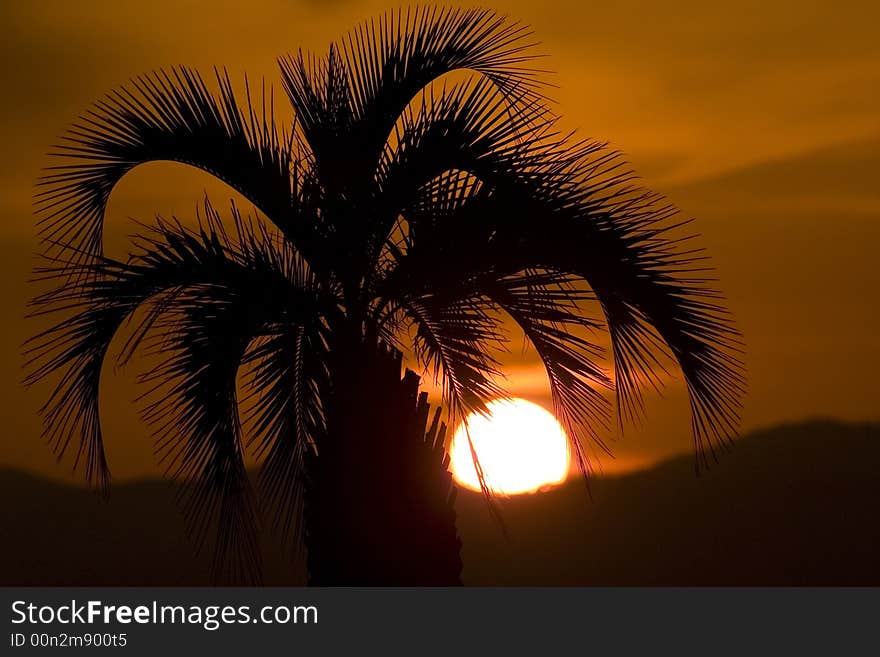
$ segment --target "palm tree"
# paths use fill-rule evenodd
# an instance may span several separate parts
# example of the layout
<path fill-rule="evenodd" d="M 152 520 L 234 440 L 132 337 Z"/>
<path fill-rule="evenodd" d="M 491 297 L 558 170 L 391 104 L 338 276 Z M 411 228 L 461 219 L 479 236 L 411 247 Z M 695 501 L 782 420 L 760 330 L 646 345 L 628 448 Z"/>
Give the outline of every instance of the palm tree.
<path fill-rule="evenodd" d="M 663 352 L 675 359 L 690 393 L 697 462 L 705 462 L 735 434 L 743 382 L 736 332 L 707 273 L 703 255 L 680 230 L 675 208 L 638 186 L 621 157 L 604 145 L 562 133 L 544 95 L 529 30 L 489 11 L 420 9 L 389 14 L 356 29 L 320 59 L 299 54 L 279 60 L 284 85 L 296 118 L 290 131 L 277 124 L 271 94 L 239 101 L 225 72 L 216 74 L 219 91 L 212 92 L 199 74 L 183 68 L 140 77 L 100 101 L 72 128 L 56 153 L 65 159 L 44 177 L 38 199 L 47 263 L 39 272 L 58 285 L 35 300 L 37 312 L 60 313 L 58 324 L 31 339 L 29 383 L 51 375 L 60 377 L 43 411 L 46 431 L 60 454 L 75 440 L 89 480 L 104 488 L 109 480 L 99 421 L 98 384 L 111 341 L 124 327 L 128 336 L 117 360 L 124 365 L 141 346 L 158 355 L 160 363 L 147 372 L 146 415 L 172 474 L 188 481 L 186 510 L 199 538 L 215 534 L 216 566 L 254 574 L 258 560 L 254 500 L 242 455 L 249 444 L 262 460 L 262 479 L 281 531 L 307 546 L 311 583 L 452 584 L 460 582 L 461 561 L 438 408 L 426 433 L 428 406 L 413 373 L 400 377 L 402 349 L 443 384 L 442 405 L 452 422 L 504 393 L 497 354 L 516 325 L 545 366 L 556 413 L 564 424 L 585 475 L 590 467 L 583 449 L 591 439 L 598 446 L 611 409 L 603 391 L 614 388 L 619 417 L 638 416 L 643 385 L 658 384 Z M 102 220 L 111 190 L 125 174 L 142 163 L 162 160 L 188 164 L 214 175 L 242 194 L 259 212 L 247 217 L 232 205 L 232 230 L 207 200 L 196 230 L 161 217 L 138 238 L 125 262 L 102 254 Z M 603 368 L 595 331 L 608 327 L 614 377 Z M 238 373 L 245 372 L 245 396 L 239 399 Z"/>

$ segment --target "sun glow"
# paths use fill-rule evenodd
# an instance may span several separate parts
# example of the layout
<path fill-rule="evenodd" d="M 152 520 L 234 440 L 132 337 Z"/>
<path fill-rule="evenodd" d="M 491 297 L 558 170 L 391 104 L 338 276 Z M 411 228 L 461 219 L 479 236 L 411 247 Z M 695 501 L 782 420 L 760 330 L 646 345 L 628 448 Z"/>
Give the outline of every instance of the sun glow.
<path fill-rule="evenodd" d="M 454 477 L 459 484 L 472 490 L 480 490 L 479 482 L 468 442 L 468 430 L 489 488 L 498 494 L 507 495 L 533 492 L 562 483 L 566 479 L 570 464 L 570 453 L 566 434 L 554 416 L 542 407 L 523 399 L 516 398 L 507 400 L 495 400 L 488 404 L 489 415 L 472 414 L 460 424 L 453 437 L 451 448 L 451 464 Z"/>

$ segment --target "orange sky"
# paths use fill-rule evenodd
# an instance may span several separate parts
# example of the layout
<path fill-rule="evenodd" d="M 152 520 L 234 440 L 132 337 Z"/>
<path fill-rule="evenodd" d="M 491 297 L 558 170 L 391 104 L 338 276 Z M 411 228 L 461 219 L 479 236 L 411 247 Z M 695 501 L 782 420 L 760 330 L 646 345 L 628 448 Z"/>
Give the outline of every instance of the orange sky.
<path fill-rule="evenodd" d="M 744 418 L 746 428 L 818 415 L 854 419 L 880 418 L 880 362 L 877 249 L 880 237 L 880 39 L 876 39 L 880 13 L 876 2 L 638 1 L 596 3 L 515 1 L 490 5 L 532 24 L 543 44 L 565 125 L 622 149 L 650 187 L 663 192 L 697 221 L 748 345 L 749 392 Z M 38 325 L 23 319 L 25 302 L 32 290 L 26 285 L 36 244 L 29 197 L 49 145 L 89 103 L 135 74 L 174 64 L 188 64 L 209 72 L 213 64 L 278 83 L 274 57 L 300 47 L 322 50 L 351 26 L 389 6 L 378 2 L 217 1 L 71 2 L 45 1 L 0 4 L 4 36 L 0 49 L 4 95 L 0 133 L 6 156 L 0 163 L 0 262 L 5 311 L 0 342 L 1 463 L 66 477 L 70 464 L 58 466 L 39 438 L 39 391 L 22 390 L 19 345 Z M 122 237 L 133 229 L 127 218 L 149 219 L 157 212 L 189 216 L 207 188 L 216 202 L 232 196 L 228 190 L 177 165 L 147 165 L 126 178 L 112 198 L 108 224 L 113 248 L 123 249 Z M 691 448 L 681 384 L 671 381 L 665 398 L 650 398 L 648 420 L 614 445 L 619 461 L 605 463 L 608 469 L 626 468 Z M 131 404 L 130 373 L 113 377 L 108 372 L 104 402 L 108 454 L 116 479 L 157 472 L 148 436 Z M 532 363 L 515 348 L 510 363 L 514 391 L 540 402 L 547 397 Z"/>

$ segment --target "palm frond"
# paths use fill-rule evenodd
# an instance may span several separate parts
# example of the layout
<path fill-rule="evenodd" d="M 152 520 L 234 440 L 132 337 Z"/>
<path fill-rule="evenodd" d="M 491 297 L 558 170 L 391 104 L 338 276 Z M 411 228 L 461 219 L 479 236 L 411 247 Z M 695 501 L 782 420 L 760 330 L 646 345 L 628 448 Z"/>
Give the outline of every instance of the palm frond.
<path fill-rule="evenodd" d="M 302 527 L 301 518 L 305 482 L 304 472 L 308 455 L 317 453 L 319 441 L 326 433 L 321 399 L 327 376 L 327 356 L 324 338 L 318 321 L 316 326 L 295 325 L 265 338 L 248 353 L 244 362 L 249 368 L 246 384 L 249 392 L 243 403 L 246 407 L 244 424 L 249 435 L 248 443 L 256 446 L 255 455 L 261 462 L 261 489 L 273 519 L 273 526 L 284 542 L 299 548 L 302 544 Z"/>
<path fill-rule="evenodd" d="M 186 229 L 178 222 L 161 220 L 136 242 L 139 249 L 126 263 L 101 256 L 84 261 L 55 263 L 42 271 L 47 279 L 65 278 L 61 285 L 36 300 L 37 312 L 65 315 L 59 323 L 32 339 L 27 347 L 31 357 L 28 384 L 57 374 L 59 383 L 43 410 L 46 431 L 61 455 L 76 434 L 81 439 L 79 452 L 88 456 L 87 475 L 105 484 L 109 475 L 103 453 L 98 407 L 101 367 L 114 337 L 125 324 L 140 316 L 121 351 L 118 362 L 125 363 L 142 343 L 162 358 L 142 379 L 153 384 L 146 397 L 145 417 L 153 426 L 159 450 L 171 474 L 191 484 L 184 509 L 197 538 L 204 540 L 210 527 L 217 530 L 215 567 L 223 569 L 257 564 L 252 499 L 243 460 L 235 377 L 250 345 L 259 336 L 280 332 L 284 327 L 311 326 L 336 307 L 315 285 L 307 267 L 287 243 L 247 221 L 233 208 L 235 232 L 230 235 L 223 227 L 217 214 L 206 200 L 206 217 L 197 230 Z M 67 283 L 66 276 L 77 267 L 84 274 L 77 285 Z M 230 572 L 233 576 L 253 576 L 253 571 Z"/>
<path fill-rule="evenodd" d="M 485 180 L 475 174 L 439 176 L 420 189 L 420 198 L 403 213 L 409 222 L 409 243 L 377 289 L 401 290 L 413 286 L 475 298 L 506 277 L 526 270 L 573 275 L 588 283 L 604 312 L 613 347 L 615 381 L 621 419 L 640 415 L 641 389 L 646 381 L 659 387 L 663 364 L 658 355 L 668 350 L 681 369 L 690 392 L 696 453 L 701 464 L 735 434 L 743 385 L 738 335 L 713 286 L 703 253 L 692 245 L 691 236 L 681 233 L 675 209 L 634 183 L 634 176 L 616 153 L 592 142 L 569 142 L 555 139 L 533 143 L 528 166 L 500 168 Z M 543 358 L 557 362 L 548 373 L 560 400 L 562 370 L 559 358 L 573 366 L 572 353 L 586 347 L 569 338 L 559 345 L 560 333 L 539 319 L 546 309 L 529 297 L 507 311 L 531 334 L 531 341 L 544 352 Z M 569 409 L 574 409 L 592 396 L 588 385 L 569 380 Z M 584 421 L 599 417 L 582 411 L 568 411 Z M 583 373 L 590 373 L 587 359 L 576 366 Z"/>
<path fill-rule="evenodd" d="M 184 67 L 137 77 L 128 85 L 111 92 L 78 120 L 52 154 L 64 160 L 48 169 L 41 181 L 36 199 L 42 238 L 51 246 L 69 247 L 77 258 L 101 254 L 103 216 L 111 191 L 125 174 L 142 163 L 165 160 L 188 164 L 213 174 L 246 196 L 290 237 L 304 243 L 303 222 L 297 220 L 297 197 L 302 165 L 293 147 L 292 136 L 275 122 L 271 92 L 257 105 L 251 103 L 249 92 L 245 106 L 240 108 L 227 73 L 216 72 L 219 94 L 213 94 L 199 74 Z"/>
<path fill-rule="evenodd" d="M 530 29 L 490 10 L 423 7 L 388 12 L 378 19 L 363 24 L 348 35 L 339 48 L 346 62 L 356 118 L 354 136 L 366 167 L 373 167 L 396 120 L 419 91 L 442 76 L 455 71 L 473 71 L 487 78 L 503 93 L 513 93 L 528 87 L 530 99 L 540 97 L 542 86 L 538 71 L 531 66 L 536 56 Z"/>
<path fill-rule="evenodd" d="M 415 190 L 411 179 L 422 173 L 411 163 L 400 167 L 409 179 L 388 181 L 382 173 L 388 167 L 387 142 L 395 140 L 394 127 L 406 117 L 409 104 L 443 75 L 457 70 L 480 74 L 481 82 L 442 104 L 450 113 L 454 104 L 464 115 L 491 97 L 493 107 L 523 121 L 538 121 L 547 108 L 537 109 L 542 97 L 536 72 L 527 66 L 534 57 L 528 29 L 486 10 L 424 9 L 390 12 L 376 22 L 363 25 L 340 44 L 334 44 L 325 58 L 306 56 L 302 52 L 279 60 L 285 87 L 300 120 L 299 127 L 315 165 L 314 169 L 324 194 L 325 211 L 334 237 L 331 250 L 339 255 L 335 262 L 342 278 L 356 281 L 368 275 L 402 206 Z M 458 144 L 455 133 L 437 143 L 442 129 L 441 111 L 434 109 L 433 132 L 428 136 L 420 123 L 418 135 L 406 134 L 410 142 L 418 136 L 431 143 L 418 154 L 428 157 L 444 155 L 437 149 L 447 142 L 453 151 Z M 489 130 L 486 117 L 476 117 L 471 130 Z M 400 157 L 402 148 L 393 150 Z"/>
<path fill-rule="evenodd" d="M 583 448 L 588 439 L 605 452 L 610 452 L 601 434 L 607 428 L 608 404 L 601 390 L 611 388 L 611 382 L 599 363 L 604 355 L 602 349 L 585 336 L 605 326 L 587 315 L 583 304 L 594 300 L 591 294 L 575 286 L 572 274 L 538 270 L 515 271 L 523 261 L 523 254 L 506 243 L 497 248 L 489 235 L 483 242 L 473 237 L 464 240 L 465 228 L 460 222 L 464 216 L 469 223 L 480 216 L 461 212 L 463 206 L 453 206 L 449 215 L 438 212 L 434 216 L 440 226 L 421 225 L 423 230 L 406 253 L 399 251 L 377 289 L 391 298 L 428 298 L 454 306 L 463 303 L 482 308 L 485 314 L 503 312 L 519 326 L 528 342 L 534 347 L 546 370 L 555 411 L 571 438 L 579 464 L 585 472 L 591 468 Z M 472 197 L 462 203 L 478 202 Z"/>
<path fill-rule="evenodd" d="M 530 192 L 531 201 L 519 197 L 520 212 L 542 218 L 543 227 L 529 239 L 535 254 L 543 265 L 580 275 L 594 291 L 604 311 L 612 341 L 616 387 L 622 417 L 638 417 L 641 412 L 641 389 L 646 381 L 659 388 L 663 365 L 657 354 L 667 353 L 674 358 L 684 377 L 690 396 L 697 464 L 706 466 L 718 447 L 726 445 L 737 432 L 744 384 L 740 337 L 717 289 L 704 251 L 695 244 L 696 236 L 681 229 L 690 222 L 680 219 L 677 209 L 658 195 L 633 184 L 634 176 L 616 152 L 604 150 L 565 160 L 546 179 L 550 182 Z"/>
<path fill-rule="evenodd" d="M 506 176 L 513 172 L 521 176 L 527 176 L 534 156 L 546 152 L 546 142 L 553 140 L 555 121 L 546 106 L 535 101 L 527 102 L 527 91 L 518 88 L 510 89 L 518 101 L 513 105 L 487 80 L 452 85 L 439 91 L 432 87 L 423 91 L 417 105 L 407 107 L 395 124 L 391 137 L 385 147 L 376 174 L 382 197 L 392 215 L 409 207 L 421 194 L 423 187 L 439 176 L 455 170 L 468 172 L 489 185 L 497 175 Z"/>
<path fill-rule="evenodd" d="M 493 281 L 485 281 L 481 288 L 522 330 L 525 338 L 534 348 L 546 371 L 555 413 L 570 438 L 579 468 L 586 475 L 592 468 L 586 450 L 588 440 L 608 455 L 611 451 L 602 436 L 608 428 L 608 403 L 602 391 L 611 389 L 612 383 L 600 363 L 604 355 L 603 349 L 586 336 L 604 327 L 602 323 L 587 316 L 584 303 L 594 300 L 592 295 L 577 288 L 571 275 L 549 272 L 527 271 Z"/>
<path fill-rule="evenodd" d="M 162 359 L 140 379 L 152 386 L 142 398 L 148 401 L 143 416 L 153 429 L 161 462 L 173 477 L 188 484 L 182 488 L 184 514 L 198 547 L 202 548 L 212 532 L 216 538 L 214 567 L 215 577 L 229 575 L 235 581 L 255 581 L 260 571 L 260 554 L 254 501 L 245 465 L 241 425 L 239 421 L 236 377 L 249 343 L 259 331 L 254 311 L 238 290 L 212 285 L 194 293 L 190 291 L 177 295 L 158 319 L 149 340 L 152 349 Z"/>
<path fill-rule="evenodd" d="M 424 294 L 398 303 L 397 310 L 414 329 L 413 347 L 416 360 L 442 384 L 443 402 L 449 413 L 449 424 L 463 420 L 471 413 L 487 413 L 487 404 L 491 399 L 509 397 L 499 382 L 502 378 L 500 364 L 492 353 L 492 346 L 500 347 L 505 341 L 498 314 L 493 315 L 486 308 L 485 300 L 459 299 L 451 300 L 447 294 Z M 488 502 L 492 497 L 474 444 L 468 433 L 468 440 L 479 483 Z M 491 503 L 488 510 L 500 521 L 500 515 Z"/>
<path fill-rule="evenodd" d="M 435 380 L 443 382 L 444 402 L 454 415 L 460 417 L 474 411 L 485 411 L 485 404 L 496 396 L 505 396 L 497 381 L 501 376 L 500 365 L 491 352 L 492 345 L 500 346 L 504 341 L 499 321 L 479 305 L 462 300 L 450 302 L 441 295 L 424 295 L 401 303 L 400 308 L 415 327 L 413 343 L 416 358 L 426 369 L 430 370 Z"/>
<path fill-rule="evenodd" d="M 518 103 L 511 107 L 490 82 L 482 80 L 475 83 L 458 84 L 436 96 L 434 88 L 423 91 L 420 106 L 405 111 L 385 149 L 377 174 L 379 188 L 376 215 L 385 219 L 374 223 L 374 233 L 360 237 L 359 243 L 370 245 L 371 262 L 380 261 L 395 220 L 403 216 L 410 234 L 408 248 L 423 248 L 426 241 L 439 258 L 432 266 L 446 268 L 443 259 L 471 246 L 486 257 L 475 255 L 485 266 L 513 273 L 531 265 L 511 238 L 522 240 L 525 229 L 519 232 L 511 225 L 520 215 L 505 213 L 493 196 L 511 185 L 535 185 L 548 174 L 547 162 L 560 159 L 568 140 L 556 129 L 556 120 L 540 101 Z M 442 255 L 437 238 L 453 250 Z"/>
<path fill-rule="evenodd" d="M 304 151 L 314 164 L 315 173 L 326 196 L 342 193 L 348 187 L 362 180 L 350 166 L 354 159 L 352 145 L 346 138 L 351 128 L 353 117 L 346 68 L 337 50 L 331 47 L 327 58 L 317 58 L 299 51 L 296 56 L 287 56 L 279 60 L 283 84 L 297 117 L 297 128 L 305 147 Z"/>

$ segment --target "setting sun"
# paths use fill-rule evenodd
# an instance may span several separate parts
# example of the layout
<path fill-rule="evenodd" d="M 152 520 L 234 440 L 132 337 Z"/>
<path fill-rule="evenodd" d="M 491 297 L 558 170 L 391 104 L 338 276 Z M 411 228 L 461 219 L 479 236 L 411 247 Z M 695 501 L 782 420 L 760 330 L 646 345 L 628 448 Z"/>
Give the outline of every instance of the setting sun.
<path fill-rule="evenodd" d="M 519 398 L 507 400 L 496 400 L 488 404 L 489 415 L 472 414 L 456 429 L 451 448 L 451 463 L 456 482 L 474 491 L 481 489 L 467 439 L 468 430 L 489 487 L 494 492 L 507 495 L 532 492 L 564 482 L 569 470 L 570 456 L 566 434 L 555 417 L 541 406 Z"/>

